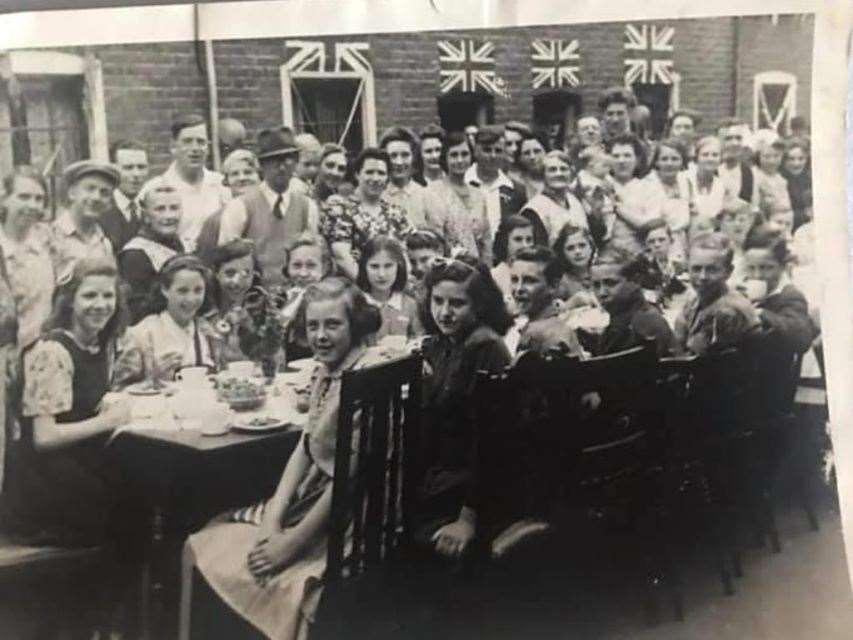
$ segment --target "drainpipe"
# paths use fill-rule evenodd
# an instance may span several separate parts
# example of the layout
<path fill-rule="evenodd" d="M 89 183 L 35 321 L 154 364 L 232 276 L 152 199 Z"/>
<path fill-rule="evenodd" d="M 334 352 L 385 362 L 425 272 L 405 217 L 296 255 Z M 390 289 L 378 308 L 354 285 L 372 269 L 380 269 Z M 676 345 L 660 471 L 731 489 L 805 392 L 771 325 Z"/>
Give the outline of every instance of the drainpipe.
<path fill-rule="evenodd" d="M 204 43 L 205 51 L 207 90 L 208 94 L 209 118 L 211 129 L 213 164 L 215 170 L 220 172 L 221 164 L 219 134 L 218 97 L 217 88 L 216 71 L 214 61 L 213 42 L 205 39 Z"/>

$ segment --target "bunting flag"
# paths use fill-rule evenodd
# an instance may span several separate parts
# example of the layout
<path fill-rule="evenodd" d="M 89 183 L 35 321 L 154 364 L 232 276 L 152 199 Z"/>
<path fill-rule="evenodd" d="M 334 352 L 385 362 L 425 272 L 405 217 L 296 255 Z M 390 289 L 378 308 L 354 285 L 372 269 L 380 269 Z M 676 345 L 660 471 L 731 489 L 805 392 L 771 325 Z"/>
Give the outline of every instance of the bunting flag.
<path fill-rule="evenodd" d="M 675 31 L 673 27 L 644 24 L 639 26 L 628 24 L 625 28 L 625 58 L 624 62 L 625 68 L 624 80 L 627 87 L 635 83 L 652 84 L 672 84 L 674 68 L 673 55 L 673 43 Z"/>
<path fill-rule="evenodd" d="M 577 38 L 569 41 L 548 39 L 536 39 L 531 42 L 532 79 L 532 85 L 534 89 L 542 87 L 556 88 L 565 87 L 576 87 L 580 85 L 579 73 L 580 69 L 579 44 Z"/>
<path fill-rule="evenodd" d="M 370 49 L 369 42 L 338 42 L 334 44 L 334 56 L 327 55 L 326 42 L 320 41 L 289 40 L 284 43 L 287 50 L 295 50 L 287 59 L 285 65 L 289 72 L 351 72 L 368 73 L 373 69 L 368 55 Z"/>
<path fill-rule="evenodd" d="M 497 79 L 495 71 L 494 46 L 492 42 L 487 41 L 462 40 L 458 41 L 438 41 L 440 74 L 440 93 L 445 93 L 453 89 L 457 89 L 467 93 L 482 90 L 491 94 L 503 94 L 506 90 Z"/>

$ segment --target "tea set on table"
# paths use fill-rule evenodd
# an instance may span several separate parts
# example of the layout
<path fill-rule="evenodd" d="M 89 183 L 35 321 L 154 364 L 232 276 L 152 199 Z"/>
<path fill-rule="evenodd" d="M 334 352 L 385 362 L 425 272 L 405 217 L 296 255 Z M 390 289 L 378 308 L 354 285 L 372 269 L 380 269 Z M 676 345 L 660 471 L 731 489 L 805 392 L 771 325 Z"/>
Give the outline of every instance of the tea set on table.
<path fill-rule="evenodd" d="M 269 386 L 254 361 L 234 361 L 219 373 L 211 376 L 206 367 L 185 367 L 176 374 L 175 381 L 153 388 L 149 385 L 138 385 L 127 390 L 133 398 L 133 417 L 139 421 L 137 428 L 145 428 L 197 430 L 206 436 L 224 435 L 231 430 L 247 433 L 262 433 L 302 425 L 307 417 L 302 409 L 307 410 L 307 393 L 309 385 L 312 359 L 288 363 L 289 372 L 279 373 Z"/>

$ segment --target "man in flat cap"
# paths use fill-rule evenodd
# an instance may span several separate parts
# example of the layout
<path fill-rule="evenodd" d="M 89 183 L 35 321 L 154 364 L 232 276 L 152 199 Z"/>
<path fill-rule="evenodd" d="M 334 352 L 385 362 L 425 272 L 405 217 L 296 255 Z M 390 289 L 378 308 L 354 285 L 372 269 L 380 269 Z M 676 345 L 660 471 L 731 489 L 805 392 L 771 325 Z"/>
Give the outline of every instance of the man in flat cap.
<path fill-rule="evenodd" d="M 210 147 L 206 120 L 201 114 L 191 113 L 179 116 L 174 121 L 171 128 L 171 150 L 173 162 L 162 176 L 181 196 L 183 214 L 179 229 L 179 236 L 187 251 L 194 251 L 199 234 L 206 219 L 222 209 L 231 198 L 230 190 L 223 184 L 223 177 L 221 173 L 207 169 L 205 165 Z M 147 183 L 139 197 L 143 197 L 149 185 Z"/>
<path fill-rule="evenodd" d="M 494 125 L 480 127 L 475 135 L 475 162 L 464 175 L 466 183 L 481 190 L 485 197 L 490 231 L 492 238 L 503 220 L 510 215 L 516 214 L 524 205 L 527 199 L 524 186 L 508 177 L 501 169 L 506 158 L 503 127 Z"/>
<path fill-rule="evenodd" d="M 261 267 L 263 285 L 268 286 L 282 285 L 287 250 L 306 230 L 316 234 L 319 215 L 315 202 L 305 195 L 290 188 L 291 179 L 298 160 L 299 152 L 292 131 L 285 127 L 262 130 L 258 135 L 257 154 L 263 177 L 263 182 L 246 190 L 243 194 L 229 203 L 223 213 L 220 227 L 219 244 L 223 244 L 237 238 L 247 238 L 254 241 L 256 256 Z"/>
<path fill-rule="evenodd" d="M 120 182 L 120 172 L 114 165 L 90 160 L 83 160 L 71 164 L 64 170 L 63 177 L 67 195 L 68 208 L 61 212 L 51 227 L 54 270 L 59 278 L 69 272 L 77 260 L 86 257 L 101 257 L 113 259 L 113 245 L 100 226 L 100 219 L 111 203 L 113 192 Z"/>

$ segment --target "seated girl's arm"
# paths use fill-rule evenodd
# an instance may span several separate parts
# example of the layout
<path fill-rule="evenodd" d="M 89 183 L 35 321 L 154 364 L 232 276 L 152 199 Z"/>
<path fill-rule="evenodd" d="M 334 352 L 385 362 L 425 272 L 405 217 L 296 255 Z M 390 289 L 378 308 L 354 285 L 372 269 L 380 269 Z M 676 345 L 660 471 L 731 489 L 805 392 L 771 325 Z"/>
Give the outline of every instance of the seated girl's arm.
<path fill-rule="evenodd" d="M 24 384 L 21 410 L 23 415 L 33 419 L 33 438 L 35 447 L 39 449 L 55 449 L 110 431 L 130 421 L 130 410 L 127 402 L 112 403 L 94 417 L 73 423 L 65 423 L 58 429 L 54 416 L 69 410 L 73 404 L 73 382 L 74 370 L 72 360 L 66 349 L 54 341 L 45 341 L 37 344 L 24 356 Z"/>
<path fill-rule="evenodd" d="M 305 449 L 305 436 L 303 436 L 287 463 L 278 487 L 266 506 L 258 537 L 261 540 L 280 530 L 283 516 L 299 484 L 311 464 Z"/>

